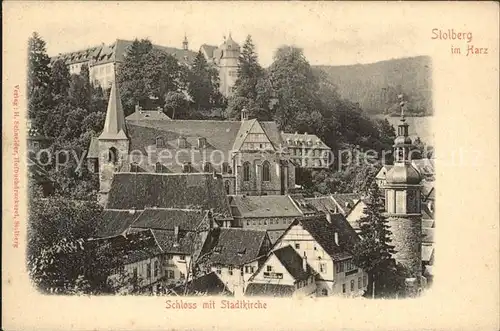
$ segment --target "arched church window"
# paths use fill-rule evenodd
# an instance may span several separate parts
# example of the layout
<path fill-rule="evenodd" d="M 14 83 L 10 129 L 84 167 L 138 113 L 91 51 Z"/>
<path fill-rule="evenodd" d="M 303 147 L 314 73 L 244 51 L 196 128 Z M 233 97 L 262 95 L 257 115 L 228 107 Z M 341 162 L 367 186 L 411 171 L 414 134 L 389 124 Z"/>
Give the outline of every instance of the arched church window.
<path fill-rule="evenodd" d="M 264 161 L 263 165 L 262 166 L 262 181 L 269 182 L 271 178 L 270 171 L 270 165 L 268 161 Z"/>
<path fill-rule="evenodd" d="M 246 181 L 250 181 L 250 173 L 251 169 L 250 168 L 250 164 L 249 162 L 245 162 L 243 165 L 243 180 Z"/>
<path fill-rule="evenodd" d="M 111 147 L 108 152 L 108 162 L 113 163 L 111 164 L 116 164 L 118 161 L 118 152 L 116 148 L 115 147 Z"/>
<path fill-rule="evenodd" d="M 230 194 L 230 183 L 229 181 L 225 181 L 225 186 L 226 194 Z"/>
<path fill-rule="evenodd" d="M 185 163 L 183 166 L 183 172 L 186 173 L 191 173 L 192 171 L 191 163 Z"/>
<path fill-rule="evenodd" d="M 138 164 L 135 162 L 134 162 L 130 164 L 130 172 L 138 172 Z"/>

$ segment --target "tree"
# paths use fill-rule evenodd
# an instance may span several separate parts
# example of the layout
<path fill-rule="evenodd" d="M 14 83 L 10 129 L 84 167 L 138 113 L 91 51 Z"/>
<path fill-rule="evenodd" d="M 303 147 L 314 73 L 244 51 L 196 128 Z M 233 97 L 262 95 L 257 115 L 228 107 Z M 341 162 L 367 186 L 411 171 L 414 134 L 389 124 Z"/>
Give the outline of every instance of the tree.
<path fill-rule="evenodd" d="M 382 214 L 384 207 L 377 184 L 373 182 L 368 193 L 364 215 L 359 221 L 361 240 L 355 244 L 353 250 L 355 263 L 361 268 L 369 274 L 369 288 L 375 293 L 386 293 L 391 290 L 387 281 L 383 276 L 391 273 L 397 267 L 392 256 L 395 253 L 394 246 L 390 245 L 391 241 L 391 232 L 386 217 Z"/>
<path fill-rule="evenodd" d="M 37 32 L 33 32 L 32 36 L 28 42 L 28 87 L 27 91 L 28 99 L 32 98 L 34 93 L 39 89 L 48 89 L 50 86 L 50 67 L 49 69 L 50 59 L 46 53 L 46 45 L 45 41 L 41 39 Z"/>
<path fill-rule="evenodd" d="M 290 46 L 285 46 L 278 49 L 275 54 L 274 60 L 269 69 L 269 80 L 274 92 L 277 102 L 274 112 L 274 118 L 277 122 L 281 130 L 292 132 L 301 129 L 307 128 L 308 132 L 317 132 L 322 130 L 315 126 L 323 121 L 314 120 L 314 123 L 304 123 L 303 121 L 308 115 L 317 110 L 320 104 L 317 92 L 319 88 L 318 79 L 314 74 L 309 63 L 304 56 L 302 49 Z"/>
<path fill-rule="evenodd" d="M 69 70 L 63 60 L 59 59 L 53 63 L 51 70 L 51 74 L 52 92 L 56 100 L 59 99 L 65 100 L 69 96 L 70 80 L 70 75 Z"/>
<path fill-rule="evenodd" d="M 184 84 L 184 76 L 183 69 L 178 63 L 176 58 L 164 51 L 153 47 L 150 41 L 146 39 L 140 41 L 136 39 L 132 44 L 127 51 L 124 62 L 118 67 L 117 81 L 120 87 L 120 93 L 124 109 L 125 115 L 131 114 L 134 110 L 136 104 L 143 105 L 150 104 L 155 107 L 164 105 L 166 94 L 170 91 L 179 91 Z"/>
<path fill-rule="evenodd" d="M 89 77 L 89 70 L 87 65 L 82 65 L 81 69 L 80 74 L 76 75 L 76 74 L 71 75 L 71 79 L 69 89 L 69 97 L 71 105 L 76 108 L 79 107 L 83 109 L 89 109 L 91 102 L 93 90 Z"/>
<path fill-rule="evenodd" d="M 195 109 L 199 111 L 201 110 L 205 110 L 220 106 L 223 102 L 222 96 L 219 90 L 219 76 L 216 69 L 208 65 L 203 54 L 199 51 L 193 62 L 193 63 L 187 75 L 187 88 Z"/>
<path fill-rule="evenodd" d="M 240 97 L 244 97 L 255 101 L 257 97 L 257 91 L 256 86 L 263 75 L 263 70 L 258 61 L 258 57 L 255 51 L 255 47 L 253 43 L 250 35 L 248 35 L 240 53 L 238 61 L 238 77 L 234 86 L 234 94 Z"/>

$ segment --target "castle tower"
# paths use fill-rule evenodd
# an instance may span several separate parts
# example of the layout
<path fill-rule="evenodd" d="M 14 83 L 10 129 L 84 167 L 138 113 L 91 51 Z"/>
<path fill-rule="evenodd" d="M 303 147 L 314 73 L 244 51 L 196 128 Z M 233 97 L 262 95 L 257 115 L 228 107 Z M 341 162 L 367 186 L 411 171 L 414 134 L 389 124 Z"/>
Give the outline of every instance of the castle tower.
<path fill-rule="evenodd" d="M 385 207 L 392 236 L 392 243 L 395 247 L 396 252 L 395 257 L 396 262 L 400 263 L 407 268 L 412 278 L 419 282 L 422 274 L 421 252 L 422 220 L 420 200 L 421 184 L 421 177 L 419 173 L 412 165 L 409 156 L 412 145 L 412 141 L 408 135 L 408 125 L 406 122 L 402 107 L 401 121 L 398 127 L 398 134 L 395 140 L 394 146 L 395 159 L 393 168 L 389 170 L 386 176 L 385 193 Z M 404 107 L 404 101 L 401 106 Z"/>
<path fill-rule="evenodd" d="M 231 95 L 233 86 L 234 86 L 237 79 L 238 73 L 238 60 L 240 53 L 240 46 L 232 39 L 231 32 L 229 36 L 219 48 L 221 53 L 221 57 L 219 63 L 220 91 L 223 95 L 227 97 Z"/>
<path fill-rule="evenodd" d="M 104 205 L 109 191 L 114 172 L 118 171 L 127 161 L 129 148 L 129 139 L 127 135 L 127 131 L 124 114 L 116 81 L 112 85 L 108 104 L 104 127 L 102 133 L 98 138 L 99 160 L 100 192 L 100 200 Z"/>

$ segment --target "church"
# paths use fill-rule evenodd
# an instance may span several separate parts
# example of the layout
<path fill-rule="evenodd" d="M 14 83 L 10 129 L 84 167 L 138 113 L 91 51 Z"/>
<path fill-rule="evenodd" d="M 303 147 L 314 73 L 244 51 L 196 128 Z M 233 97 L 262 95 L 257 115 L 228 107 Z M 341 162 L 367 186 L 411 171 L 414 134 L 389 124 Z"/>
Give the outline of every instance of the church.
<path fill-rule="evenodd" d="M 87 162 L 90 170 L 100 174 L 100 200 L 105 204 L 114 174 L 120 172 L 137 173 L 141 172 L 152 173 L 209 173 L 222 179 L 226 194 L 237 195 L 287 195 L 295 186 L 295 164 L 290 159 L 290 153 L 283 142 L 281 134 L 275 122 L 266 122 L 248 118 L 247 113 L 243 108 L 240 121 L 175 120 L 165 119 L 141 119 L 137 117 L 125 118 L 117 85 L 113 82 L 110 95 L 104 127 L 100 135 L 92 138 L 87 157 Z"/>

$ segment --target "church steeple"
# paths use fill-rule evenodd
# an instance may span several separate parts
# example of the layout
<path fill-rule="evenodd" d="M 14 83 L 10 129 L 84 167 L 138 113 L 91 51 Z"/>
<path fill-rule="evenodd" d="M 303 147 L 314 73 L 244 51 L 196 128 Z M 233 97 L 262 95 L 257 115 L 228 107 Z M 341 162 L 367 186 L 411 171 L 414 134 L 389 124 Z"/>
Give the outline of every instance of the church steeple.
<path fill-rule="evenodd" d="M 126 128 L 124 114 L 116 81 L 112 83 L 108 104 L 104 127 L 102 132 L 98 139 L 102 140 L 104 139 L 106 140 L 127 139 L 127 130 Z"/>
<path fill-rule="evenodd" d="M 398 98 L 400 100 L 401 114 L 400 124 L 398 125 L 398 129 L 397 136 L 394 143 L 393 148 L 394 146 L 395 163 L 405 163 L 409 161 L 409 157 L 410 149 L 412 145 L 412 141 L 408 133 L 408 126 L 404 115 L 404 111 L 406 106 L 406 102 L 403 98 L 403 95 L 399 95 Z"/>
<path fill-rule="evenodd" d="M 185 33 L 184 39 L 182 45 L 183 43 L 183 50 L 188 50 L 188 40 L 186 35 Z"/>

